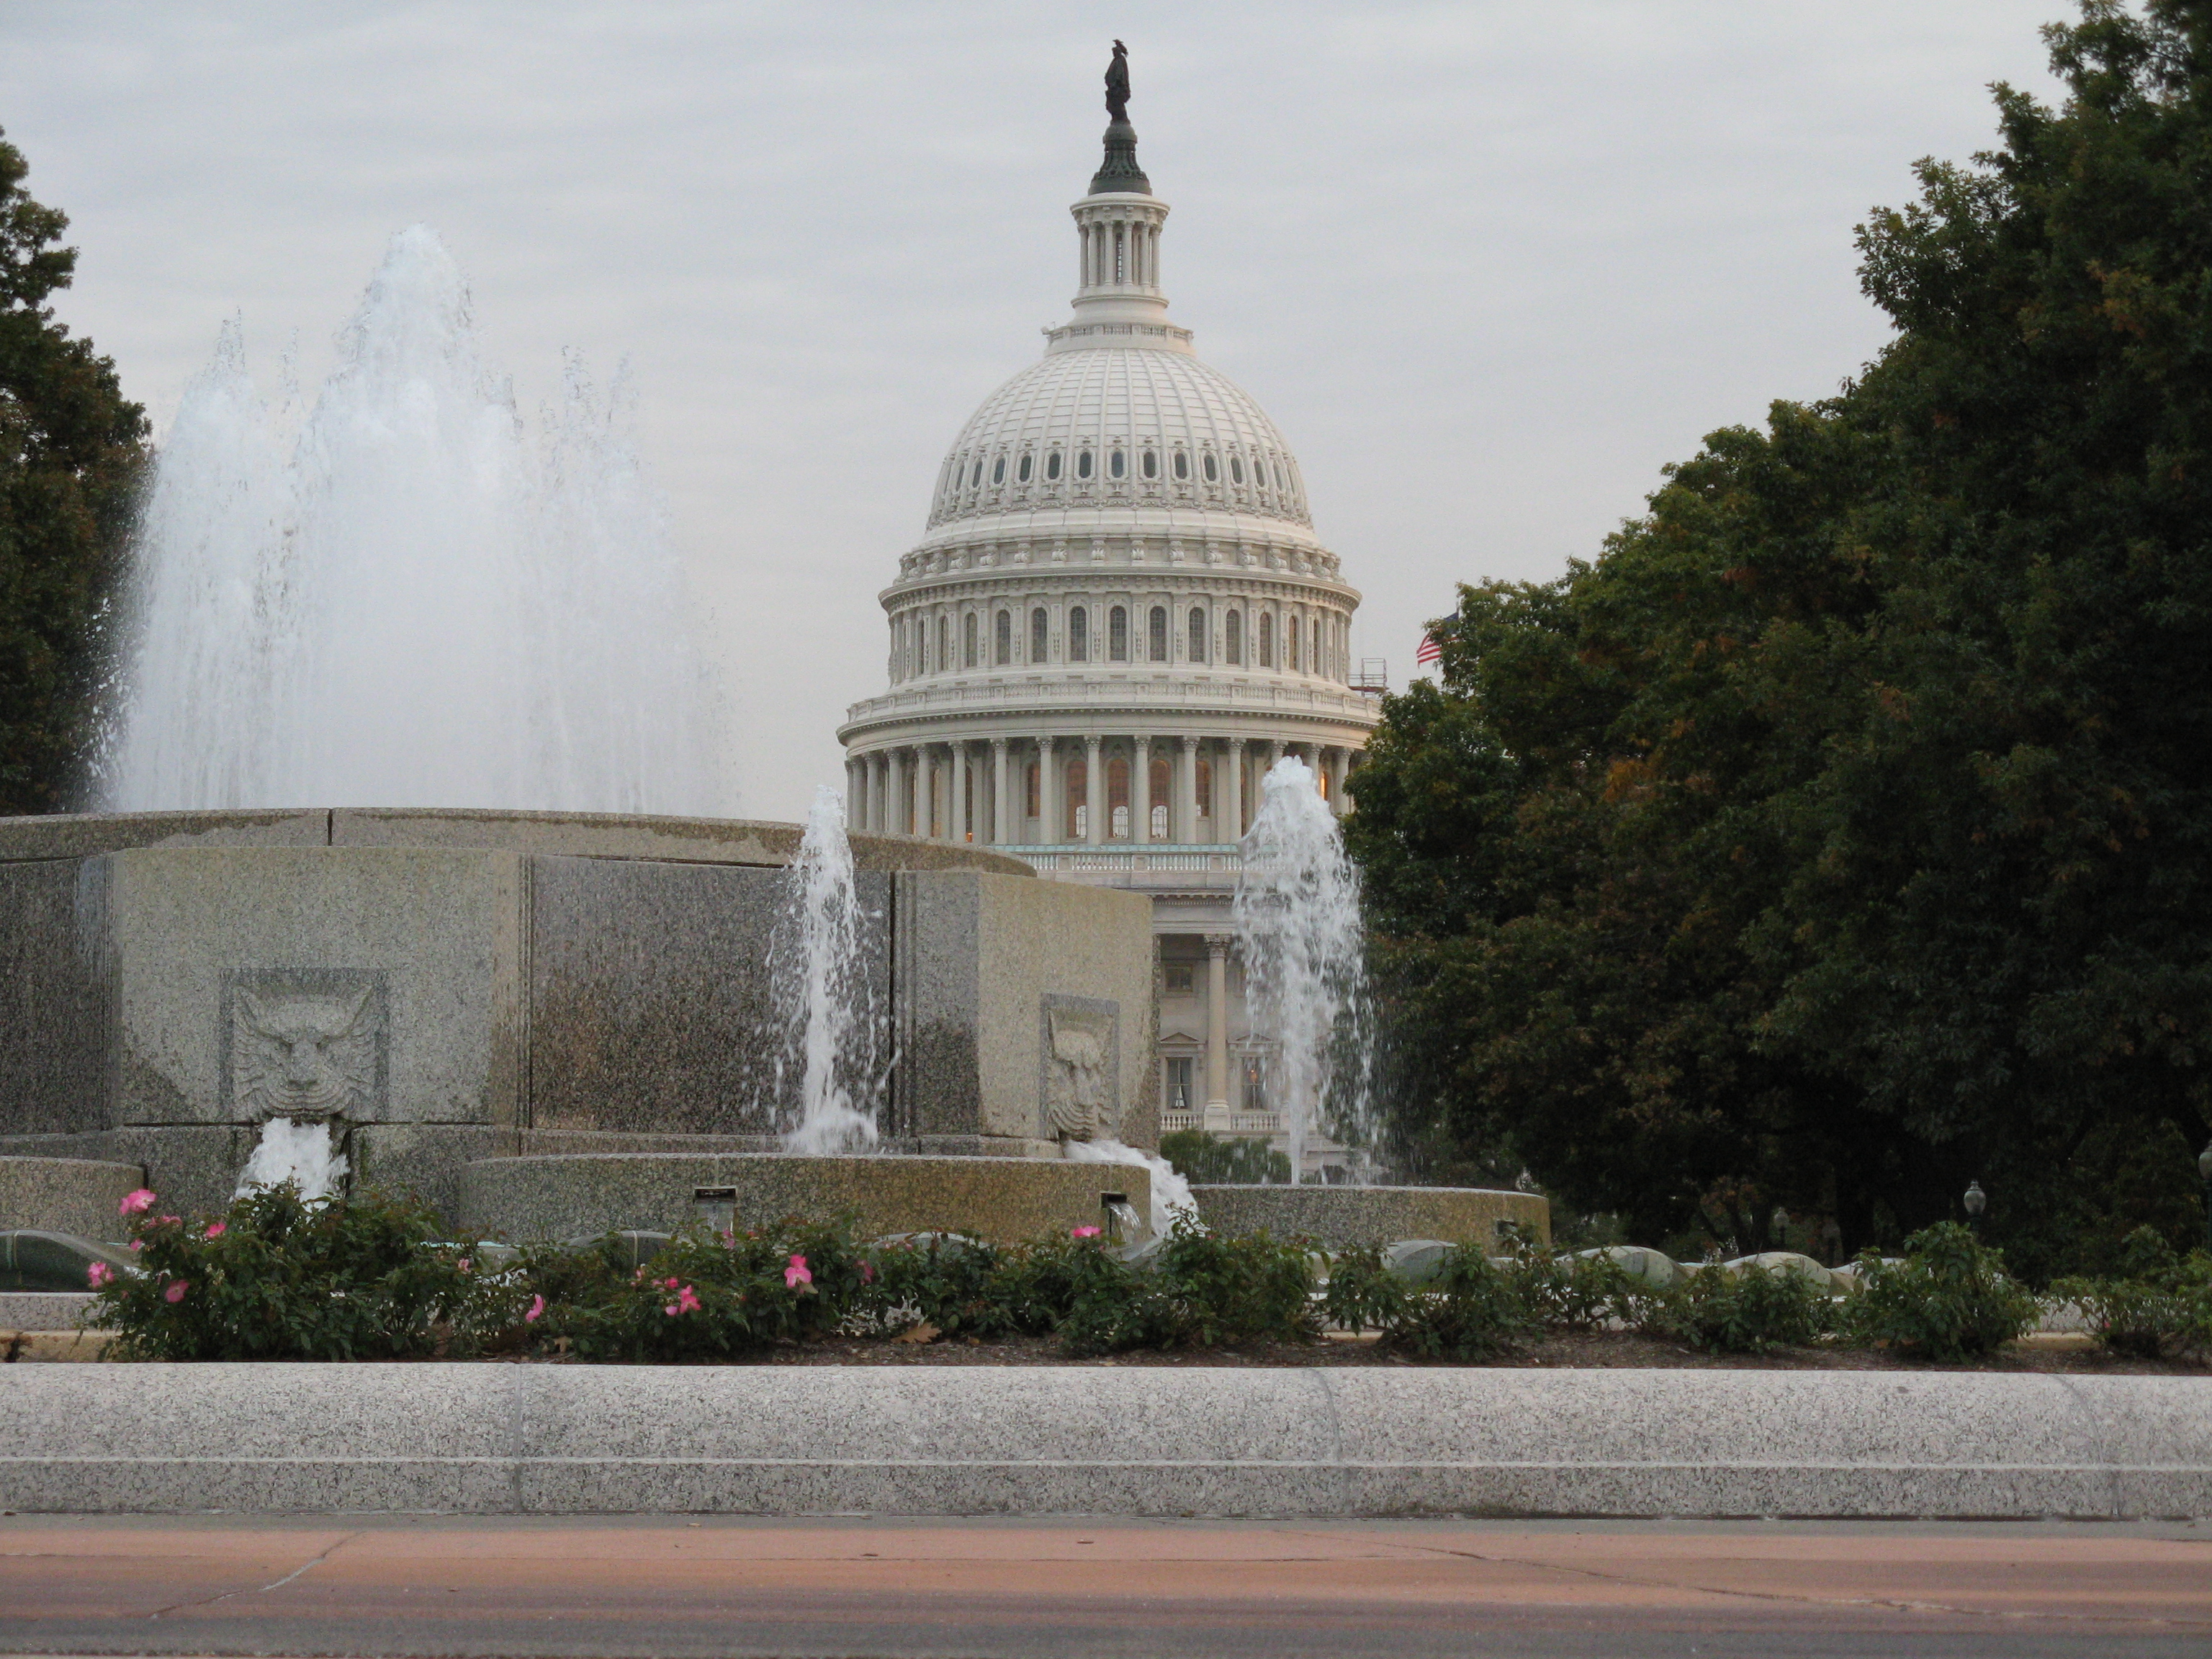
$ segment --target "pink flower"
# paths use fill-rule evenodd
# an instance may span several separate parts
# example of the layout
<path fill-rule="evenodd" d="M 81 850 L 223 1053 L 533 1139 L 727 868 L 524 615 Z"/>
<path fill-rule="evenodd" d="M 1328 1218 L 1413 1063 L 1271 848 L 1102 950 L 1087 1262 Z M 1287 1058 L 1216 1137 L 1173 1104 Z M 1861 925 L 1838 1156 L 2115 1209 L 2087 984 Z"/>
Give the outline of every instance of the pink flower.
<path fill-rule="evenodd" d="M 1077 1239 L 1083 1239 L 1100 1237 L 1101 1228 L 1096 1225 L 1086 1225 L 1071 1229 L 1071 1237 Z"/>
<path fill-rule="evenodd" d="M 177 1279 L 171 1282 L 163 1291 L 164 1300 L 173 1304 L 180 1303 L 187 1291 L 189 1280 Z"/>
<path fill-rule="evenodd" d="M 88 1276 L 90 1285 L 95 1290 L 104 1287 L 113 1280 L 114 1275 L 112 1268 L 106 1262 L 94 1261 L 88 1267 Z"/>
<path fill-rule="evenodd" d="M 872 1283 L 874 1276 L 874 1272 L 872 1261 L 864 1259 L 860 1264 L 860 1276 L 864 1284 Z"/>
<path fill-rule="evenodd" d="M 156 1195 L 151 1188 L 140 1188 L 125 1195 L 120 1202 L 118 1214 L 126 1217 L 143 1212 L 150 1208 L 155 1200 Z"/>
<path fill-rule="evenodd" d="M 679 1291 L 677 1305 L 684 1312 L 702 1310 L 702 1304 L 696 1295 L 694 1287 L 685 1284 Z"/>
<path fill-rule="evenodd" d="M 679 1312 L 678 1304 L 672 1303 L 664 1306 L 664 1312 L 666 1316 L 675 1317 Z"/>
<path fill-rule="evenodd" d="M 532 1302 L 524 1316 L 525 1322 L 533 1322 L 544 1314 L 546 1304 L 542 1294 L 533 1295 Z"/>
<path fill-rule="evenodd" d="M 204 1237 L 211 1239 L 222 1236 L 227 1231 L 227 1224 L 220 1220 L 210 1222 L 205 1231 Z"/>
<path fill-rule="evenodd" d="M 458 1270 L 465 1273 L 471 1270 L 471 1262 L 470 1258 L 459 1258 L 457 1263 Z"/>
<path fill-rule="evenodd" d="M 156 1218 L 158 1224 L 168 1225 L 179 1224 L 181 1221 L 181 1217 L 175 1215 L 164 1215 Z"/>
<path fill-rule="evenodd" d="M 785 1272 L 787 1288 L 794 1288 L 802 1284 L 811 1286 L 813 1277 L 802 1254 L 793 1254 Z"/>
<path fill-rule="evenodd" d="M 143 1241 L 137 1239 L 128 1240 L 127 1248 L 135 1252 L 143 1249 Z"/>
<path fill-rule="evenodd" d="M 664 1288 L 675 1291 L 678 1286 L 679 1282 L 677 1278 L 672 1277 L 664 1281 Z"/>

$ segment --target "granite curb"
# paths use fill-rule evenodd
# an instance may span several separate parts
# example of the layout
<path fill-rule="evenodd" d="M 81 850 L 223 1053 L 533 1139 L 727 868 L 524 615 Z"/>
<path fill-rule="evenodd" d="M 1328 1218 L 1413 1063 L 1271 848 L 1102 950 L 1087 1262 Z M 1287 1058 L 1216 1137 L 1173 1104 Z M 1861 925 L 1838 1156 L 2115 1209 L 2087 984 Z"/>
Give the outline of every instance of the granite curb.
<path fill-rule="evenodd" d="M 0 1505 L 24 1512 L 390 1512 L 1206 1516 L 2176 1519 L 2212 1516 L 2212 1378 L 1644 1370 L 994 1368 L 936 1370 L 209 1364 L 0 1368 L 0 1409 L 13 1431 L 0 1453 Z"/>

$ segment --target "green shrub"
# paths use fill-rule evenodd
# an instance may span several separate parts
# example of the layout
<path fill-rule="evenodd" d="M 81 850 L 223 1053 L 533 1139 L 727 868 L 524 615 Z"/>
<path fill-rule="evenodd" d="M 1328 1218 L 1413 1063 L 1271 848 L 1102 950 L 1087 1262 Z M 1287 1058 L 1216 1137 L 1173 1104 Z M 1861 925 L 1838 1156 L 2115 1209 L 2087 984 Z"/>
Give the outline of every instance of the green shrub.
<path fill-rule="evenodd" d="M 1320 1321 L 1312 1299 L 1314 1273 L 1310 1252 L 1302 1243 L 1277 1241 L 1263 1231 L 1238 1237 L 1210 1233 L 1184 1218 L 1141 1267 L 1126 1264 L 1098 1250 L 1099 1266 L 1071 1303 L 1060 1325 L 1060 1343 L 1072 1353 L 1097 1353 L 1141 1348 L 1223 1346 L 1258 1340 L 1305 1341 L 1318 1336 Z"/>
<path fill-rule="evenodd" d="M 883 1243 L 867 1254 L 875 1274 L 869 1300 L 897 1326 L 911 1322 L 930 1325 L 943 1334 L 994 1337 L 1028 1328 L 1006 1296 L 1004 1255 L 999 1248 L 976 1237 L 954 1234 L 938 1234 Z"/>
<path fill-rule="evenodd" d="M 1220 1138 L 1200 1128 L 1170 1132 L 1160 1138 L 1160 1155 L 1188 1181 L 1200 1184 L 1288 1184 L 1292 1177 L 1287 1153 L 1273 1148 L 1264 1140 L 1241 1137 Z"/>
<path fill-rule="evenodd" d="M 1486 1358 L 1511 1350 L 1541 1331 L 1541 1322 L 1531 1313 L 1519 1285 L 1476 1247 L 1462 1247 L 1448 1255 L 1432 1281 L 1407 1293 L 1403 1311 L 1385 1334 L 1425 1356 L 1457 1359 Z"/>
<path fill-rule="evenodd" d="M 89 1325 L 117 1331 L 121 1358 L 150 1360 L 341 1360 L 414 1358 L 474 1349 L 519 1322 L 523 1310 L 514 1286 L 483 1267 L 469 1247 L 434 1245 L 435 1215 L 412 1200 L 365 1191 L 349 1199 L 301 1200 L 295 1185 L 287 1183 L 238 1198 L 220 1217 L 185 1219 L 151 1205 L 130 1218 L 131 1242 L 138 1266 L 99 1286 Z"/>
<path fill-rule="evenodd" d="M 1405 1278 L 1385 1261 L 1382 1247 L 1351 1247 L 1333 1257 L 1322 1304 L 1322 1316 L 1329 1326 L 1358 1334 L 1370 1328 L 1387 1333 L 1395 1328 L 1404 1316 L 1410 1290 Z"/>
<path fill-rule="evenodd" d="M 1547 1329 L 1584 1332 L 1601 1328 L 1613 1316 L 1626 1315 L 1632 1281 L 1609 1257 L 1558 1254 L 1522 1233 L 1508 1235 L 1505 1274 L 1533 1324 Z"/>
<path fill-rule="evenodd" d="M 1639 1289 L 1629 1297 L 1633 1322 L 1648 1334 L 1668 1337 L 1709 1352 L 1752 1353 L 1812 1344 L 1836 1328 L 1835 1302 L 1828 1291 L 1796 1271 L 1752 1265 L 1731 1273 L 1710 1265 L 1683 1283 L 1661 1290 Z"/>
<path fill-rule="evenodd" d="M 2200 1249 L 2181 1259 L 2159 1229 L 2145 1225 L 2126 1237 L 2119 1249 L 2121 1272 L 2116 1276 L 2062 1279 L 2052 1286 L 2055 1295 L 2079 1304 L 2094 1334 L 2108 1351 L 2143 1358 L 2212 1356 L 2212 1258 Z"/>
<path fill-rule="evenodd" d="M 2004 1273 L 2002 1253 L 1983 1245 L 1966 1226 L 1942 1222 L 1907 1238 L 1903 1260 L 1886 1262 L 1870 1249 L 1859 1257 L 1859 1291 L 1843 1304 L 1843 1326 L 1859 1340 L 1891 1346 L 1919 1358 L 1952 1363 L 1989 1353 L 2005 1342 L 2015 1340 L 2038 1320 L 2037 1299 Z"/>

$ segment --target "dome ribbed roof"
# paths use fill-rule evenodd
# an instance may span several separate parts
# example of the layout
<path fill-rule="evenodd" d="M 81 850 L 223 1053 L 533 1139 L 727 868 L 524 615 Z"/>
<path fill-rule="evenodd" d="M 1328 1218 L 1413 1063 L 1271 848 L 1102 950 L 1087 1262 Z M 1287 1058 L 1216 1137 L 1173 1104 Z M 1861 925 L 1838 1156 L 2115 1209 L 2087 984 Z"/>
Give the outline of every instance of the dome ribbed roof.
<path fill-rule="evenodd" d="M 1062 504 L 1212 506 L 1310 526 L 1302 481 L 1283 435 L 1250 397 L 1228 379 L 1182 350 L 1103 346 L 1053 351 L 997 388 L 967 422 L 941 469 L 930 526 Z"/>

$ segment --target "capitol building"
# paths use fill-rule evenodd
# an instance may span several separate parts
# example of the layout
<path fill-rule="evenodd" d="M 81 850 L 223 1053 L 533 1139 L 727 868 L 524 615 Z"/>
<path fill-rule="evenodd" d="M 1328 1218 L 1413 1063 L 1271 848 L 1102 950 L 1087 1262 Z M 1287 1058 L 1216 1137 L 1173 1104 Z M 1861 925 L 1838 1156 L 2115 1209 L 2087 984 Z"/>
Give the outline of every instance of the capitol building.
<path fill-rule="evenodd" d="M 888 690 L 852 707 L 839 734 L 848 750 L 848 797 L 855 829 L 990 845 L 1030 862 L 1042 878 L 1128 888 L 1152 897 L 1159 969 L 1158 1062 L 1164 1127 L 1283 1141 L 1268 1100 L 1267 1054 L 1248 1029 L 1231 919 L 1242 836 L 1253 822 L 1263 774 L 1285 753 L 1307 761 L 1334 811 L 1347 810 L 1347 776 L 1376 720 L 1381 674 L 1355 672 L 1349 629 L 1359 598 L 1314 532 L 1301 470 L 1279 431 L 1249 395 L 1197 357 L 1191 331 L 1170 320 L 1161 275 L 1166 204 L 1152 193 L 1125 112 L 1115 107 L 1103 165 L 1073 209 L 1078 284 L 1069 319 L 1047 331 L 1044 356 L 990 393 L 958 435 L 939 470 L 925 532 L 880 597 L 888 616 Z M 1318 1145 L 1308 1169 L 1343 1156 Z"/>

